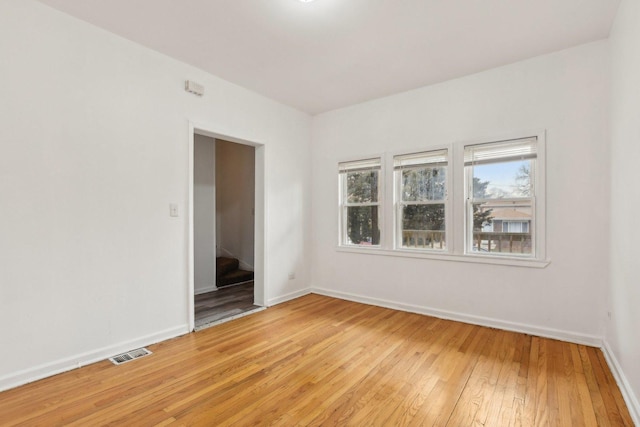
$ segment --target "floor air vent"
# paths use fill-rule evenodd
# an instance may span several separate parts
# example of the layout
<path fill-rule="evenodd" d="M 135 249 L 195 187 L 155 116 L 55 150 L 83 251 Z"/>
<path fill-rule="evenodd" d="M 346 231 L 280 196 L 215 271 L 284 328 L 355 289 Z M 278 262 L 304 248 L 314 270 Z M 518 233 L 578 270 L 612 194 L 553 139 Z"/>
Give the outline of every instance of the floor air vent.
<path fill-rule="evenodd" d="M 118 365 L 149 355 L 153 353 L 145 348 L 141 348 L 139 349 L 131 350 L 131 351 L 111 357 L 109 360 L 116 365 Z"/>

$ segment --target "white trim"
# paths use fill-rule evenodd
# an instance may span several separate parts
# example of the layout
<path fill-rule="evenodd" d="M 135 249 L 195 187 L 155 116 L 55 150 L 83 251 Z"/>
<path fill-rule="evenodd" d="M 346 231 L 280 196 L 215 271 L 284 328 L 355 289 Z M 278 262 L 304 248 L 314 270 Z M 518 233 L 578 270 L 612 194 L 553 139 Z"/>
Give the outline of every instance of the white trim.
<path fill-rule="evenodd" d="M 636 426 L 640 426 L 640 402 L 637 396 L 636 396 L 617 359 L 607 340 L 603 340 L 602 350 L 606 361 L 619 387 L 632 419 Z"/>
<path fill-rule="evenodd" d="M 305 288 L 300 290 L 299 290 L 277 297 L 269 299 L 267 303 L 268 307 L 279 304 L 301 297 L 312 293 L 313 292 L 312 288 Z"/>
<path fill-rule="evenodd" d="M 189 152 L 187 181 L 188 189 L 187 236 L 187 317 L 189 330 L 193 331 L 195 327 L 194 304 L 195 289 L 194 284 L 194 217 L 193 195 L 194 155 L 194 134 L 255 147 L 255 184 L 254 189 L 255 193 L 254 238 L 255 268 L 254 285 L 254 305 L 265 306 L 267 291 L 267 280 L 266 270 L 267 262 L 266 243 L 268 202 L 266 192 L 267 185 L 266 172 L 266 149 L 263 143 L 252 140 L 239 138 L 217 130 L 215 126 L 188 121 L 189 134 L 188 136 Z"/>
<path fill-rule="evenodd" d="M 182 335 L 186 334 L 190 331 L 186 324 L 141 337 L 79 354 L 43 364 L 7 375 L 0 378 L 0 392 L 45 378 L 61 373 L 69 371 L 94 363 L 105 360 L 112 356 L 134 349 L 164 341 Z"/>
<path fill-rule="evenodd" d="M 187 221 L 187 322 L 189 326 L 189 330 L 193 331 L 195 324 L 195 303 L 194 299 L 195 295 L 195 273 L 194 234 L 194 180 L 195 166 L 194 162 L 195 148 L 195 138 L 196 126 L 191 122 L 189 122 L 188 149 L 188 172 L 187 181 L 188 190 L 187 211 L 186 215 Z M 215 273 L 215 264 L 214 266 L 214 275 Z"/>
<path fill-rule="evenodd" d="M 545 268 L 552 262 L 548 260 L 543 261 L 529 258 L 519 258 L 504 256 L 488 256 L 468 254 L 463 255 L 451 254 L 444 251 L 426 250 L 398 249 L 390 250 L 373 247 L 343 246 L 337 246 L 336 251 L 340 252 L 384 256 L 430 259 L 442 261 L 467 262 L 496 265 L 535 268 Z"/>
<path fill-rule="evenodd" d="M 211 327 L 244 317 L 264 310 L 268 307 L 257 307 L 257 308 L 241 313 L 228 317 L 207 323 L 196 327 L 194 331 L 197 332 Z"/>
<path fill-rule="evenodd" d="M 640 426 L 640 404 L 608 342 L 596 336 L 505 321 L 480 316 L 476 316 L 368 297 L 321 288 L 312 287 L 297 291 L 269 300 L 269 305 L 275 305 L 313 293 L 330 297 L 403 311 L 427 315 L 439 318 L 527 334 L 601 348 L 607 363 L 622 394 L 634 423 Z M 0 377 L 0 392 L 4 391 L 94 363 L 105 360 L 114 355 L 122 353 L 134 348 L 144 347 L 189 333 L 192 329 L 186 324 L 132 340 L 44 364 Z M 265 310 L 267 307 L 261 307 L 201 326 L 195 330 L 200 330 Z"/>
<path fill-rule="evenodd" d="M 441 254 L 451 254 L 454 246 L 452 237 L 452 233 L 454 228 L 453 211 L 454 200 L 453 173 L 454 169 L 452 159 L 454 150 L 452 144 L 430 146 L 428 149 L 413 151 L 402 150 L 390 152 L 387 161 L 389 164 L 390 173 L 388 179 L 393 184 L 389 193 L 389 200 L 392 200 L 390 220 L 391 224 L 388 228 L 393 229 L 392 238 L 392 244 L 385 248 L 394 251 L 404 251 L 408 249 L 402 247 L 402 224 L 401 209 L 402 201 L 400 200 L 401 186 L 401 180 L 394 166 L 395 158 L 412 154 L 426 154 L 439 151 L 445 151 L 447 160 L 445 189 L 446 193 L 444 200 L 430 201 L 426 204 L 444 204 L 445 214 L 445 249 L 441 250 L 437 249 L 415 249 L 414 251 L 419 252 Z"/>
<path fill-rule="evenodd" d="M 210 292 L 217 291 L 218 287 L 214 284 L 210 285 L 202 286 L 195 286 L 194 291 L 194 295 L 198 295 Z"/>
<path fill-rule="evenodd" d="M 451 261 L 539 268 L 544 268 L 551 262 L 547 258 L 546 245 L 546 129 L 537 129 L 533 130 L 515 131 L 481 138 L 455 141 L 447 144 L 427 145 L 412 149 L 395 150 L 374 154 L 338 159 L 338 164 L 361 159 L 381 158 L 381 177 L 379 184 L 381 195 L 378 202 L 380 216 L 379 223 L 381 236 L 379 245 L 366 246 L 345 244 L 343 193 L 344 189 L 340 177 L 339 165 L 336 169 L 339 178 L 338 193 L 338 210 L 337 251 L 358 253 Z M 536 171 L 534 175 L 535 201 L 533 207 L 535 214 L 532 223 L 532 242 L 534 249 L 532 256 L 520 257 L 509 254 L 476 254 L 467 252 L 469 227 L 466 215 L 466 196 L 468 192 L 464 163 L 464 146 L 520 139 L 537 137 Z M 445 226 L 446 250 L 412 249 L 398 247 L 399 224 L 397 220 L 398 212 L 395 196 L 397 185 L 394 175 L 393 158 L 400 155 L 422 152 L 448 150 L 447 183 L 447 198 L 445 202 Z"/>
<path fill-rule="evenodd" d="M 339 160 L 336 167 L 338 182 L 338 245 L 345 247 L 361 247 L 358 245 L 346 243 L 347 237 L 345 219 L 346 208 L 350 206 L 378 206 L 378 215 L 379 241 L 378 245 L 366 246 L 373 248 L 382 248 L 386 247 L 388 238 L 387 233 L 385 202 L 387 196 L 386 192 L 387 170 L 387 159 L 385 153 L 375 154 L 355 157 L 351 157 Z M 357 204 L 349 203 L 345 203 L 346 185 L 343 173 L 340 169 L 340 164 L 361 161 L 372 159 L 379 159 L 380 163 L 380 168 L 378 171 L 378 198 L 377 202 Z"/>
<path fill-rule="evenodd" d="M 268 151 L 265 145 L 260 145 L 255 147 L 255 175 L 256 183 L 254 187 L 255 196 L 254 201 L 254 289 L 254 305 L 266 306 L 268 292 L 270 288 L 268 272 L 268 263 L 269 253 L 267 247 L 269 228 L 269 198 L 267 197 L 268 177 L 266 170 L 268 158 Z"/>
<path fill-rule="evenodd" d="M 578 344 L 596 347 L 602 347 L 602 338 L 597 336 L 525 324 L 501 320 L 487 317 L 470 315 L 457 312 L 436 309 L 430 307 L 420 306 L 393 301 L 363 296 L 321 288 L 312 287 L 310 292 L 318 294 L 350 301 L 383 307 L 403 311 L 422 314 L 443 319 L 450 320 L 509 331 L 524 333 L 541 337 L 555 339 Z"/>
<path fill-rule="evenodd" d="M 541 129 L 525 131 L 516 131 L 505 133 L 491 137 L 484 137 L 479 139 L 458 141 L 453 144 L 457 154 L 456 161 L 462 160 L 462 170 L 460 176 L 465 184 L 462 188 L 465 202 L 461 209 L 464 213 L 464 241 L 462 247 L 463 253 L 470 254 L 469 243 L 471 239 L 472 230 L 470 229 L 467 214 L 467 201 L 472 199 L 468 198 L 470 190 L 470 183 L 466 173 L 467 169 L 464 165 L 464 153 L 465 147 L 473 145 L 496 143 L 511 140 L 515 140 L 535 137 L 537 150 L 536 165 L 534 176 L 534 202 L 533 207 L 534 213 L 531 232 L 534 249 L 534 255 L 528 259 L 540 262 L 545 262 L 546 256 L 546 143 L 546 129 Z M 453 249 L 457 253 L 461 247 L 457 247 Z M 456 202 L 461 194 L 456 193 Z M 498 257 L 501 255 L 486 255 L 493 257 Z"/>

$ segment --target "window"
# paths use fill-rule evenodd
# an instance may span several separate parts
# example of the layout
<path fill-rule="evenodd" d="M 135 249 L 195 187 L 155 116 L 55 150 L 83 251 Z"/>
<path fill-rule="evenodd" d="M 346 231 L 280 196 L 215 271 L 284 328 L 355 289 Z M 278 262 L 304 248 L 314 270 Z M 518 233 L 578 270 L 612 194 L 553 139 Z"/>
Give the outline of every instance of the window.
<path fill-rule="evenodd" d="M 381 218 L 381 190 L 380 186 L 381 166 L 381 157 L 356 161 L 339 163 L 340 189 L 340 241 L 341 245 L 379 246 L 381 234 L 380 230 Z"/>
<path fill-rule="evenodd" d="M 396 212 L 396 247 L 403 248 L 434 250 L 446 250 L 446 214 L 448 150 L 443 150 L 433 151 L 403 155 L 394 157 L 394 169 Z"/>
<path fill-rule="evenodd" d="M 490 255 L 503 255 L 523 257 L 535 257 L 535 210 L 536 190 L 535 185 L 537 150 L 537 137 L 465 146 L 464 151 L 466 206 L 465 212 L 466 234 L 465 253 Z"/>
<path fill-rule="evenodd" d="M 454 143 L 410 151 L 363 156 L 358 160 L 338 163 L 339 175 L 339 251 L 381 255 L 542 268 L 546 267 L 545 198 L 545 131 L 512 134 L 508 137 Z"/>
<path fill-rule="evenodd" d="M 527 233 L 529 230 L 529 221 L 503 221 L 503 231 L 517 233 Z"/>

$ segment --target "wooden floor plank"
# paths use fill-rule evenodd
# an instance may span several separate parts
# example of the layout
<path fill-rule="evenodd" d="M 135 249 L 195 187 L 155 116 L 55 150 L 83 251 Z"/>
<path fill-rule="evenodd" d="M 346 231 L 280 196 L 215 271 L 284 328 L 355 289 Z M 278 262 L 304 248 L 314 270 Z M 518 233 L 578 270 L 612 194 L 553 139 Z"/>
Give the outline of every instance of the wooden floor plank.
<path fill-rule="evenodd" d="M 523 412 L 521 420 L 523 426 L 528 426 L 535 425 L 536 413 L 536 408 L 538 393 L 538 385 L 537 383 L 539 374 L 538 371 L 539 340 L 537 337 L 530 337 L 528 349 L 528 358 L 527 363 L 526 372 L 524 366 L 521 367 L 521 374 L 525 382 L 524 391 L 524 401 Z"/>
<path fill-rule="evenodd" d="M 253 315 L 148 347 L 154 354 L 120 366 L 104 361 L 0 393 L 0 426 L 96 425 L 240 425 L 450 425 L 564 425 L 633 426 L 621 393 L 599 349 L 455 322 L 309 294 Z"/>
<path fill-rule="evenodd" d="M 620 408 L 627 408 L 620 391 L 616 384 L 612 374 L 606 363 L 603 353 L 599 350 L 592 348 L 588 349 L 596 377 L 607 411 L 609 419 L 614 419 L 617 425 L 633 425 L 629 412 Z"/>
<path fill-rule="evenodd" d="M 576 385 L 579 396 L 579 402 L 584 420 L 586 425 L 598 425 L 595 413 L 594 405 L 590 397 L 590 392 L 579 349 L 577 345 L 572 344 L 570 347 L 576 378 Z"/>
<path fill-rule="evenodd" d="M 254 302 L 254 282 L 250 281 L 236 285 L 222 287 L 214 291 L 196 295 L 194 299 L 194 303 L 195 327 L 198 328 L 217 321 L 259 308 Z"/>

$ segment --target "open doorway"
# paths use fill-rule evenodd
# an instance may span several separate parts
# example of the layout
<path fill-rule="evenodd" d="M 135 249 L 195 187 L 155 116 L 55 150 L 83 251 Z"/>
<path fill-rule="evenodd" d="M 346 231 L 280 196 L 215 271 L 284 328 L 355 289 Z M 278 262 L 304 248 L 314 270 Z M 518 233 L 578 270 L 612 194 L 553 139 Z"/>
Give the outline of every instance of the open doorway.
<path fill-rule="evenodd" d="M 189 264 L 189 320 L 191 329 L 196 330 L 264 308 L 264 146 L 215 133 L 192 126 L 190 137 Z"/>

